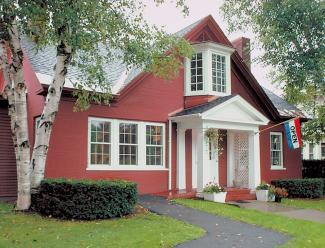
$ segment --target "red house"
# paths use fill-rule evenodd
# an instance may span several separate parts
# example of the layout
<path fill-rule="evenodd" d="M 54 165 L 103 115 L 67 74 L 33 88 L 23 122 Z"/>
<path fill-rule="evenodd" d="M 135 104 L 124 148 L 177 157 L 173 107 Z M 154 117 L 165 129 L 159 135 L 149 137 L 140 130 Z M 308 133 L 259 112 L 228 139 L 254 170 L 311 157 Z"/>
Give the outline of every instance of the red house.
<path fill-rule="evenodd" d="M 184 59 L 184 68 L 179 72 L 179 77 L 171 81 L 166 81 L 135 69 L 128 72 L 124 65 L 118 61 L 107 65 L 107 76 L 111 79 L 114 98 L 111 106 L 94 105 L 86 112 L 73 112 L 74 99 L 71 93 L 73 88 L 69 80 L 77 78 L 78 71 L 72 68 L 69 72 L 58 114 L 53 128 L 46 168 L 46 177 L 87 178 L 95 179 L 104 178 L 120 178 L 137 182 L 140 193 L 158 193 L 172 191 L 191 191 L 201 192 L 205 184 L 213 180 L 226 187 L 244 188 L 253 190 L 262 181 L 269 182 L 274 179 L 301 177 L 301 149 L 289 150 L 284 133 L 284 126 L 280 125 L 262 132 L 259 131 L 300 114 L 299 110 L 271 92 L 261 87 L 250 71 L 249 54 L 244 47 L 250 43 L 245 37 L 230 42 L 212 17 L 208 16 L 176 33 L 192 43 L 196 51 L 192 59 Z M 26 54 L 24 64 L 25 78 L 28 89 L 29 135 L 32 141 L 35 126 L 43 108 L 45 94 L 52 77 L 56 49 L 49 47 L 35 54 L 33 50 L 34 43 L 24 38 L 22 44 Z M 2 100 L 0 106 L 0 125 L 6 128 L 7 132 L 0 132 L 0 175 L 2 184 L 15 186 L 15 178 L 8 180 L 9 160 L 14 161 L 13 151 L 10 147 L 10 131 L 7 116 L 3 114 L 7 104 Z M 224 139 L 217 144 L 208 141 L 205 134 L 209 128 L 219 129 Z M 8 190 L 2 190 L 0 194 L 4 195 Z"/>

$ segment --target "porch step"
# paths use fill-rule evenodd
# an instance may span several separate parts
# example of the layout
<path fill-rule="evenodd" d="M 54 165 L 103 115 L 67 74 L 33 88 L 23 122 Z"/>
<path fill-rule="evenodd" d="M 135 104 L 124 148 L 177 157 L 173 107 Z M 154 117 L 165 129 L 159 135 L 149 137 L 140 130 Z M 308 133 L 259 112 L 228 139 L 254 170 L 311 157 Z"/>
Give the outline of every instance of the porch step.
<path fill-rule="evenodd" d="M 181 198 L 187 198 L 187 199 L 191 198 L 195 198 L 196 196 L 196 191 L 192 190 L 194 191 L 171 191 L 163 192 L 155 194 L 155 195 L 165 197 L 169 200 Z"/>
<path fill-rule="evenodd" d="M 245 200 L 256 200 L 256 194 L 254 193 L 250 193 L 250 189 L 242 188 L 226 188 L 227 193 L 226 198 L 226 202 L 232 201 Z"/>

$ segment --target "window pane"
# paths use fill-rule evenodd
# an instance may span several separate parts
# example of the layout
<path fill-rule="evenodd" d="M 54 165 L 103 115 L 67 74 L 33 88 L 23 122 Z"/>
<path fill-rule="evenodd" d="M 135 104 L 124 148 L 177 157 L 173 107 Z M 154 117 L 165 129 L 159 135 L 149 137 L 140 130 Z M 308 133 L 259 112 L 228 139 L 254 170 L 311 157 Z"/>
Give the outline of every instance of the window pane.
<path fill-rule="evenodd" d="M 226 75 L 225 68 L 226 64 L 225 60 L 225 56 L 218 55 L 216 54 L 212 54 L 212 87 L 214 91 L 221 92 L 226 92 Z"/>
<path fill-rule="evenodd" d="M 146 153 L 146 164 L 149 165 L 162 165 L 162 149 L 163 141 L 162 143 L 163 133 L 162 129 L 163 130 L 161 126 L 149 125 L 146 126 L 147 131 L 146 133 L 147 137 L 146 138 L 147 142 Z"/>
<path fill-rule="evenodd" d="M 282 137 L 281 135 L 271 134 L 270 139 L 271 158 L 271 165 L 274 166 L 282 166 Z"/>
<path fill-rule="evenodd" d="M 197 87 L 198 83 L 203 83 L 203 78 L 202 57 L 202 53 L 198 53 L 194 55 L 193 56 L 191 62 L 191 71 L 190 69 L 191 75 L 191 88 L 190 86 L 191 91 L 196 91 L 201 90 L 204 88 L 202 87 Z"/>

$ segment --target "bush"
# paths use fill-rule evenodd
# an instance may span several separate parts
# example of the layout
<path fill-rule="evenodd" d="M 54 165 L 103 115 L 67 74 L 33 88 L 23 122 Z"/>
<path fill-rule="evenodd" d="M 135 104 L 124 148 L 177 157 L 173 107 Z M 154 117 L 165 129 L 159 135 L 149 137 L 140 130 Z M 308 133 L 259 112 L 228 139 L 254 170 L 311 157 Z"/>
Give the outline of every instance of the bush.
<path fill-rule="evenodd" d="M 46 179 L 42 181 L 38 193 L 32 195 L 32 210 L 36 211 L 43 215 L 50 216 L 62 219 L 79 219 L 84 220 L 103 219 L 123 216 L 133 212 L 137 199 L 137 186 L 135 183 L 119 180 L 99 180 L 97 181 L 87 180 Z"/>
<path fill-rule="evenodd" d="M 322 179 L 286 179 L 282 180 L 276 180 L 272 181 L 272 183 L 275 187 L 284 188 L 288 191 L 288 197 L 291 198 L 317 198 L 322 197 L 324 188 L 324 184 Z"/>
<path fill-rule="evenodd" d="M 303 160 L 302 167 L 302 172 L 303 178 L 325 178 L 325 160 Z"/>

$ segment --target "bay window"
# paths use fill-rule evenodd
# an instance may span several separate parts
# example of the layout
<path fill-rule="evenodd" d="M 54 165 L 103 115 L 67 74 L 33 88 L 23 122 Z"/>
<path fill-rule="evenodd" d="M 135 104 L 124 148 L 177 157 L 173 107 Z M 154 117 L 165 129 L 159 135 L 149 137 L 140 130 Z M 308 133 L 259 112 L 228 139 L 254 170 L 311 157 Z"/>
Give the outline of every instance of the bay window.
<path fill-rule="evenodd" d="M 208 95 L 224 96 L 231 94 L 231 83 L 230 78 L 231 68 L 230 57 L 234 50 L 234 49 L 220 44 L 209 42 L 194 44 L 193 46 L 196 52 L 191 59 L 185 59 L 185 96 Z"/>

